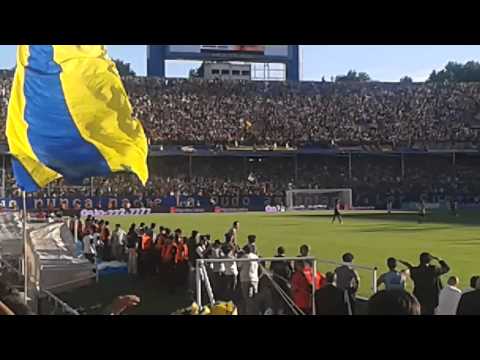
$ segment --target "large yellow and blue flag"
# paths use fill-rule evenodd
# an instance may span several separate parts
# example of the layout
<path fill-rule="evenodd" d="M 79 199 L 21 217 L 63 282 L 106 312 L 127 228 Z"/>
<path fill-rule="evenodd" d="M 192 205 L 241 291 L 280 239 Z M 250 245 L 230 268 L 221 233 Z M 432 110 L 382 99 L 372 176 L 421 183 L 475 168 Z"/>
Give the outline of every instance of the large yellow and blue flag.
<path fill-rule="evenodd" d="M 132 117 L 132 108 L 114 62 L 109 58 L 104 45 L 19 45 L 17 51 L 17 63 L 8 110 L 6 133 L 10 152 L 13 158 L 12 166 L 17 183 L 22 190 L 29 192 L 36 191 L 57 178 L 64 177 L 67 182 L 77 184 L 87 177 L 96 176 L 107 176 L 114 172 L 126 171 L 135 173 L 144 185 L 148 178 L 147 156 L 148 146 L 146 137 L 140 122 Z"/>

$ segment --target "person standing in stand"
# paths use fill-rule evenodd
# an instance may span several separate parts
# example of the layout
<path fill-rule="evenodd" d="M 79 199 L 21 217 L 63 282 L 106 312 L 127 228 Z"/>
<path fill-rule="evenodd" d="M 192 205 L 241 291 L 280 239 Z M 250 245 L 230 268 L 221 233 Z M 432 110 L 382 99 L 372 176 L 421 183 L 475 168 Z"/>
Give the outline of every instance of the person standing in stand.
<path fill-rule="evenodd" d="M 300 246 L 299 251 L 299 255 L 296 257 L 310 257 L 310 248 L 308 245 L 304 244 Z M 311 267 L 313 267 L 314 263 L 313 260 L 303 260 Z"/>
<path fill-rule="evenodd" d="M 111 240 L 112 251 L 113 259 L 119 261 L 124 261 L 124 250 L 126 242 L 126 232 L 121 228 L 120 224 L 116 224 L 115 229 L 112 233 Z"/>
<path fill-rule="evenodd" d="M 335 273 L 337 277 L 337 287 L 344 291 L 345 296 L 350 306 L 351 315 L 355 315 L 356 294 L 359 288 L 360 284 L 360 278 L 358 272 L 353 268 L 352 264 L 354 257 L 351 253 L 347 253 L 342 256 L 342 258 L 344 265 L 340 266 L 335 269 Z"/>
<path fill-rule="evenodd" d="M 256 235 L 251 234 L 253 235 L 248 235 L 248 243 L 252 248 L 253 253 L 257 254 L 256 239 Z"/>
<path fill-rule="evenodd" d="M 162 227 L 160 227 L 160 231 L 155 241 L 153 252 L 154 256 L 154 260 L 155 274 L 159 275 L 161 277 L 163 276 L 162 259 L 162 253 L 166 240 L 166 230 Z"/>
<path fill-rule="evenodd" d="M 140 226 L 136 231 L 137 235 L 137 243 L 136 241 L 137 247 L 137 271 L 139 276 L 144 276 L 145 272 L 145 256 L 144 252 L 142 248 L 142 243 L 144 232 L 144 227 Z"/>
<path fill-rule="evenodd" d="M 335 273 L 331 272 L 326 272 L 326 285 L 318 289 L 315 293 L 316 315 L 349 315 L 348 306 L 349 306 L 344 295 L 344 291 L 343 291 L 336 286 L 336 277 Z"/>
<path fill-rule="evenodd" d="M 439 303 L 439 295 L 441 288 L 442 290 L 441 276 L 449 272 L 450 268 L 446 262 L 425 252 L 420 255 L 420 263 L 418 266 L 414 267 L 405 261 L 398 261 L 409 268 L 410 276 L 414 283 L 414 288 L 413 293 L 420 303 L 422 315 L 434 315 L 435 310 Z M 437 266 L 430 264 L 432 260 L 437 260 L 440 266 Z"/>
<path fill-rule="evenodd" d="M 161 260 L 163 269 L 167 284 L 168 290 L 172 295 L 175 291 L 176 284 L 175 273 L 174 275 L 175 269 L 176 245 L 174 241 L 174 236 L 172 233 L 166 240 L 165 244 L 162 249 Z"/>
<path fill-rule="evenodd" d="M 462 295 L 462 291 L 457 287 L 459 283 L 459 278 L 455 276 L 451 276 L 447 282 L 447 286 L 442 289 L 439 294 L 439 304 L 435 311 L 435 315 L 456 315 L 458 304 Z"/>
<path fill-rule="evenodd" d="M 136 226 L 134 222 L 130 227 L 126 237 L 127 241 L 128 263 L 128 275 L 136 275 L 138 270 L 137 265 L 137 261 L 138 255 L 137 251 L 138 241 L 138 235 L 135 228 Z"/>
<path fill-rule="evenodd" d="M 100 236 L 102 241 L 104 245 L 103 246 L 104 251 L 103 258 L 106 261 L 110 261 L 112 256 L 111 255 L 111 244 L 110 240 L 111 234 L 108 221 L 106 221 L 101 229 Z"/>
<path fill-rule="evenodd" d="M 458 305 L 456 315 L 480 315 L 480 278 L 477 279 L 475 286 L 475 290 L 469 292 L 462 295 Z"/>
<path fill-rule="evenodd" d="M 397 268 L 397 261 L 394 257 L 387 258 L 387 264 L 389 271 L 381 275 L 380 276 L 377 281 L 377 288 L 383 284 L 384 284 L 386 290 L 401 289 L 405 290 L 406 280 L 408 275 L 408 271 L 399 271 L 395 268 Z"/>
<path fill-rule="evenodd" d="M 152 236 L 153 232 L 151 228 L 146 228 L 143 234 L 141 242 L 142 258 L 143 268 L 145 276 L 149 276 L 153 273 L 152 269 L 153 263 L 152 259 L 153 245 L 153 241 Z"/>
<path fill-rule="evenodd" d="M 291 281 L 291 286 L 292 298 L 296 306 L 306 315 L 310 315 L 312 312 L 312 284 L 308 280 L 306 276 L 304 271 L 306 266 L 309 267 L 304 260 L 296 260 L 295 263 L 295 270 L 292 276 Z"/>
<path fill-rule="evenodd" d="M 223 298 L 227 301 L 231 301 L 235 300 L 236 289 L 237 285 L 238 270 L 236 262 L 232 261 L 223 263 L 225 264 L 225 271 L 223 277 L 224 286 L 222 286 L 224 291 Z M 225 259 L 232 260 L 236 258 L 235 254 L 235 250 L 232 244 L 226 244 L 222 247 L 222 251 Z"/>
<path fill-rule="evenodd" d="M 224 283 L 223 280 L 223 276 L 225 271 L 225 267 L 224 263 L 220 262 L 214 262 L 210 263 L 213 277 L 212 278 L 212 289 L 216 297 L 220 299 L 224 297 L 224 291 L 223 287 Z M 215 240 L 209 255 L 209 259 L 223 259 L 224 255 L 221 248 L 221 244 L 220 240 Z"/>
<path fill-rule="evenodd" d="M 470 287 L 467 288 L 463 290 L 463 294 L 473 291 L 475 291 L 475 288 L 477 280 L 480 278 L 480 276 L 475 276 L 477 275 L 470 277 Z"/>
<path fill-rule="evenodd" d="M 291 279 L 293 271 L 292 267 L 290 262 L 286 261 L 271 261 L 270 269 L 272 272 L 274 280 L 288 297 L 291 297 Z M 283 315 L 287 313 L 287 307 L 284 301 L 279 293 L 276 291 L 272 293 L 272 309 L 275 314 L 279 315 Z M 277 253 L 274 257 L 282 259 L 281 258 L 285 257 L 285 249 L 281 246 L 277 248 Z"/>
<path fill-rule="evenodd" d="M 94 237 L 91 229 L 88 229 L 85 234 L 83 238 L 83 250 L 85 258 L 89 260 L 92 263 L 96 262 L 95 261 L 95 250 Z"/>
<path fill-rule="evenodd" d="M 246 245 L 243 249 L 244 253 L 243 259 L 244 258 L 254 261 L 239 262 L 240 268 L 240 283 L 242 294 L 243 302 L 242 300 L 243 310 L 242 314 L 248 315 L 252 315 L 255 313 L 254 304 L 254 299 L 258 292 L 258 281 L 259 283 L 258 270 L 259 266 L 257 261 L 258 257 L 257 255 L 253 253 L 253 249 L 250 245 Z"/>
<path fill-rule="evenodd" d="M 187 238 L 179 236 L 176 242 L 175 267 L 175 272 L 177 279 L 176 283 L 182 290 L 182 291 L 186 290 L 186 285 L 188 280 L 189 266 L 189 252 L 187 244 Z"/>

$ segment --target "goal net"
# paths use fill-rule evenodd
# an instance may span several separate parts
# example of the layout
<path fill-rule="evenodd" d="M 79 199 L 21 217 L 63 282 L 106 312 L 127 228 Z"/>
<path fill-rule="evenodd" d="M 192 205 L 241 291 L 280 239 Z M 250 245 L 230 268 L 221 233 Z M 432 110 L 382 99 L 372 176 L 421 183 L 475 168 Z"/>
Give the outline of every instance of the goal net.
<path fill-rule="evenodd" d="M 288 264 L 292 272 L 291 276 L 295 270 L 295 261 L 303 261 L 306 267 L 311 267 L 311 284 L 317 284 L 311 287 L 311 292 L 305 295 L 311 299 L 311 314 L 315 315 L 317 311 L 315 307 L 315 293 L 320 283 L 320 277 L 323 277 L 323 286 L 326 282 L 324 276 L 328 271 L 334 272 L 335 268 L 346 264 L 329 260 L 319 259 L 312 257 L 276 257 L 274 258 L 267 258 L 249 259 L 245 258 L 229 259 L 198 259 L 195 266 L 196 280 L 195 288 L 196 304 L 201 307 L 207 304 L 213 305 L 218 301 L 231 301 L 241 309 L 240 314 L 254 314 L 277 315 L 281 314 L 306 315 L 304 311 L 297 306 L 293 300 L 291 278 L 284 278 L 279 271 L 273 271 L 275 266 L 283 267 Z M 243 292 L 242 285 L 237 280 L 234 286 L 237 290 L 230 292 L 225 282 L 226 277 L 215 274 L 215 270 L 231 268 L 232 264 L 240 271 L 242 266 L 248 266 L 252 262 L 257 262 L 259 278 L 256 294 L 250 299 Z M 369 296 L 377 291 L 377 268 L 373 267 L 351 264 L 347 264 L 359 272 L 364 294 Z M 349 313 L 352 314 L 352 310 L 349 303 Z M 250 310 L 247 306 L 246 302 L 250 302 Z M 347 294 L 345 302 L 349 302 Z"/>
<path fill-rule="evenodd" d="M 286 191 L 286 204 L 287 210 L 310 210 L 333 209 L 336 199 L 338 199 L 342 208 L 348 210 L 352 209 L 352 189 L 295 189 Z"/>

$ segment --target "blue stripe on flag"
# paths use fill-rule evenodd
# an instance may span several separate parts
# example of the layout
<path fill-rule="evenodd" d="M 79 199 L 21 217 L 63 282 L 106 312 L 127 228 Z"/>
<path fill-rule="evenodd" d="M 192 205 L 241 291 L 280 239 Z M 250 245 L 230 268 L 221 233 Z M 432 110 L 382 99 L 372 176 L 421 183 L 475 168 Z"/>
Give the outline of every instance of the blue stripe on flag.
<path fill-rule="evenodd" d="M 17 183 L 23 191 L 30 192 L 35 192 L 39 190 L 39 187 L 28 171 L 24 167 L 19 161 L 12 157 L 12 166 L 14 175 Z"/>
<path fill-rule="evenodd" d="M 25 119 L 28 124 L 28 138 L 34 152 L 39 160 L 48 167 L 64 176 L 67 182 L 74 183 L 80 183 L 82 179 L 92 176 L 105 176 L 110 174 L 110 169 L 106 161 L 96 147 L 82 138 L 72 118 L 65 100 L 60 77 L 61 67 L 54 60 L 54 49 L 52 45 L 30 45 L 28 64 L 26 68 L 24 86 L 24 93 L 26 101 L 25 110 Z"/>

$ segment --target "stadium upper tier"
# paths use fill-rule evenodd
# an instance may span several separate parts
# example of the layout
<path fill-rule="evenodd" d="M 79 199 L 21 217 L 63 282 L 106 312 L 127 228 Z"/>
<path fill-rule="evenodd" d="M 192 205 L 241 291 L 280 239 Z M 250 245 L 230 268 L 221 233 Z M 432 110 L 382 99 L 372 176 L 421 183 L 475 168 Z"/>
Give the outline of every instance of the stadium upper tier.
<path fill-rule="evenodd" d="M 233 81 L 172 79 L 137 77 L 124 78 L 124 83 L 131 100 L 135 116 L 141 120 L 151 144 L 214 145 L 288 145 L 296 146 L 311 145 L 330 146 L 334 144 L 342 146 L 363 145 L 382 145 L 407 147 L 440 144 L 447 146 L 460 143 L 475 147 L 479 139 L 480 119 L 480 83 L 430 84 L 352 83 L 310 82 L 292 83 L 251 81 L 247 82 Z M 1 141 L 5 141 L 4 131 L 11 79 L 3 76 L 0 80 L 0 93 Z"/>

